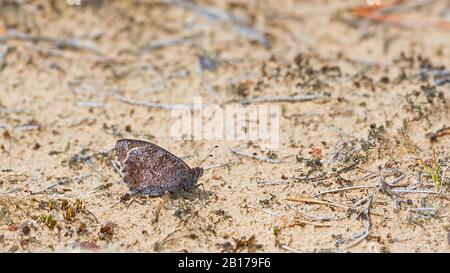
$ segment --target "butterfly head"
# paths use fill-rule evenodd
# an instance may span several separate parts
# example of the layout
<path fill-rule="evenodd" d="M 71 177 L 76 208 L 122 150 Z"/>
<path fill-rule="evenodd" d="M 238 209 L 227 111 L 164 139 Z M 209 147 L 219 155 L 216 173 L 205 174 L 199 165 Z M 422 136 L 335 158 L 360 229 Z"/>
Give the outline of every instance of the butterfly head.
<path fill-rule="evenodd" d="M 196 180 L 202 176 L 203 174 L 203 168 L 199 167 L 197 167 L 193 169 L 194 176 L 196 179 Z"/>
<path fill-rule="evenodd" d="M 203 168 L 197 167 L 192 169 L 192 177 L 188 180 L 185 182 L 183 186 L 184 190 L 188 190 L 192 188 L 196 185 L 198 180 L 203 174 Z"/>

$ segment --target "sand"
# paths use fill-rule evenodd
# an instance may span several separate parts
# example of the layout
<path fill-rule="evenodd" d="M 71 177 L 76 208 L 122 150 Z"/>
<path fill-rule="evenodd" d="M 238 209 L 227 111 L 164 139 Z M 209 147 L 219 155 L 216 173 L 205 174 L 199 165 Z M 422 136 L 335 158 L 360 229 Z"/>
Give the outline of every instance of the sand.
<path fill-rule="evenodd" d="M 450 252 L 449 172 L 444 173 L 450 162 L 450 135 L 440 133 L 432 142 L 428 134 L 450 125 L 449 101 L 450 83 L 440 82 L 442 78 L 423 75 L 450 67 L 449 28 L 416 24 L 403 26 L 358 18 L 348 10 L 366 2 L 358 1 L 197 1 L 191 6 L 180 7 L 165 1 L 85 1 L 79 6 L 71 6 L 61 1 L 25 1 L 21 4 L 0 0 L 0 32 L 52 37 L 57 40 L 0 39 L 0 51 L 8 52 L 0 60 L 0 245 L 1 252 L 94 251 L 107 252 Z M 225 107 L 227 102 L 263 96 L 301 96 L 326 94 L 311 101 L 270 103 L 280 108 L 279 147 L 268 149 L 262 142 L 243 140 L 177 140 L 170 135 L 174 121 L 171 110 L 148 107 L 148 102 L 170 105 L 193 103 L 193 97 L 201 97 L 204 103 Z M 203 165 L 205 172 L 198 182 L 204 185 L 187 192 L 176 192 L 161 208 L 158 221 L 154 223 L 155 213 L 163 198 L 141 196 L 118 204 L 128 189 L 113 166 L 115 142 L 122 138 L 142 139 L 158 144 L 195 167 L 214 145 L 220 146 Z M 450 7 L 443 1 L 431 1 L 426 6 L 404 8 L 404 13 L 417 18 L 450 18 Z M 199 56 L 215 61 L 217 66 L 199 73 Z M 217 11 L 233 13 L 251 28 L 241 28 Z M 63 48 L 58 41 L 71 38 L 86 42 L 82 48 L 66 42 Z M 440 166 L 435 182 L 425 169 L 434 171 L 435 162 Z M 215 7 L 215 13 L 205 13 L 204 7 Z M 319 193 L 343 188 L 347 189 L 315 196 Z M 240 155 L 233 154 L 229 148 L 239 151 Z"/>

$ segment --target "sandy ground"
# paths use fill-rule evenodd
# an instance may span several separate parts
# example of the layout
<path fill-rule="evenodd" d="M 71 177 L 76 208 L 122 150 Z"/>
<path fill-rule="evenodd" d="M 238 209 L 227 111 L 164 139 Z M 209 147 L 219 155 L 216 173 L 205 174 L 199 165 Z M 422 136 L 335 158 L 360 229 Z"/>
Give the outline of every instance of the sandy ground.
<path fill-rule="evenodd" d="M 412 5 L 422 1 L 404 1 L 397 12 L 416 17 L 413 24 L 399 25 L 358 18 L 348 10 L 366 1 L 198 1 L 182 6 L 163 1 L 85 1 L 79 6 L 69 6 L 63 1 L 25 1 L 21 4 L 2 0 L 0 11 L 0 34 L 24 33 L 28 36 L 0 40 L 0 84 L 0 250 L 5 252 L 54 251 L 195 252 L 320 252 L 324 251 L 375 252 L 450 252 L 449 173 L 444 173 L 450 162 L 450 136 L 440 132 L 432 142 L 429 135 L 450 124 L 449 102 L 450 76 L 444 69 L 450 66 L 450 28 L 420 24 L 427 18 L 450 20 L 450 7 L 447 1 L 428 1 L 423 5 Z M 281 102 L 280 135 L 280 146 L 268 151 L 258 141 L 176 141 L 169 135 L 173 119 L 169 110 L 131 104 L 129 100 L 173 104 L 191 104 L 194 96 L 201 96 L 205 102 L 225 105 L 227 101 L 264 96 L 287 96 L 325 93 L 325 97 L 304 102 Z M 220 146 L 203 166 L 207 169 L 199 181 L 204 187 L 174 194 L 162 208 L 157 222 L 152 221 L 161 198 L 142 197 L 115 205 L 128 189 L 112 165 L 114 143 L 121 138 L 141 139 L 153 142 L 181 157 L 191 166 L 196 166 L 215 144 Z M 199 55 L 216 62 L 217 69 L 199 74 Z M 60 43 L 71 37 L 90 44 L 82 48 Z M 250 27 L 242 30 L 226 14 L 233 14 Z M 243 155 L 281 161 L 272 164 Z M 31 35 L 52 37 L 57 40 L 32 39 Z M 320 195 L 315 194 L 342 188 L 347 189 Z M 220 95 L 212 95 L 207 83 Z M 427 168 L 436 174 L 434 179 L 426 172 Z M 241 155 L 231 153 L 230 148 L 238 149 Z"/>

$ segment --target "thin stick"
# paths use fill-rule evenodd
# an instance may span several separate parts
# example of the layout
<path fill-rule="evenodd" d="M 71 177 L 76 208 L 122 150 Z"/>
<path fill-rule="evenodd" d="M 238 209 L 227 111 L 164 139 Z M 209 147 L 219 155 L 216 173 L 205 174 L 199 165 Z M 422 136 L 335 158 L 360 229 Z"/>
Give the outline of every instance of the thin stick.
<path fill-rule="evenodd" d="M 89 51 L 94 53 L 98 55 L 103 55 L 100 50 L 99 50 L 91 43 L 77 39 L 71 38 L 73 39 L 60 39 L 48 36 L 34 35 L 13 31 L 9 31 L 6 35 L 0 36 L 0 42 L 12 40 L 17 40 L 35 42 L 47 42 L 52 44 L 58 47 L 64 47 L 79 50 Z"/>
<path fill-rule="evenodd" d="M 390 182 L 383 182 L 387 185 L 391 187 L 395 187 L 396 185 L 397 184 L 403 180 L 407 175 L 406 173 L 404 174 L 403 174 L 396 178 Z"/>
<path fill-rule="evenodd" d="M 379 174 L 379 171 L 375 171 L 377 172 L 372 172 L 361 177 L 357 178 L 351 181 L 354 183 L 367 178 L 368 179 L 372 178 L 374 176 Z"/>
<path fill-rule="evenodd" d="M 201 109 L 201 107 L 195 107 L 194 105 L 178 104 L 168 104 L 160 103 L 145 101 L 131 99 L 118 95 L 116 95 L 117 100 L 118 100 L 127 104 L 133 105 L 142 106 L 150 108 L 157 109 L 170 110 L 187 108 L 192 110 L 193 109 Z"/>
<path fill-rule="evenodd" d="M 345 219 L 349 215 L 346 215 L 342 217 L 335 218 L 325 217 L 320 217 L 311 215 L 299 210 L 296 208 L 292 208 L 292 207 L 288 205 L 288 209 L 289 207 L 292 211 L 293 210 L 298 213 L 304 217 L 305 217 L 311 220 L 320 221 L 337 221 Z"/>
<path fill-rule="evenodd" d="M 287 198 L 284 200 L 295 202 L 299 202 L 317 204 L 326 205 L 332 207 L 342 208 L 343 209 L 348 210 L 350 207 L 345 206 L 338 204 L 318 199 L 310 198 Z"/>
<path fill-rule="evenodd" d="M 352 182 L 357 182 L 364 179 L 369 179 L 375 176 L 377 176 L 383 174 L 395 174 L 399 172 L 400 171 L 396 170 L 386 169 L 387 170 L 382 170 L 374 171 L 363 176 L 352 180 Z M 396 180 L 394 179 L 391 183 L 395 182 Z"/>
<path fill-rule="evenodd" d="M 329 227 L 333 226 L 330 224 L 320 223 L 316 223 L 303 220 L 299 219 L 295 219 L 294 221 L 296 221 L 288 226 L 290 226 L 294 225 L 298 223 L 299 224 L 304 224 L 320 227 Z"/>
<path fill-rule="evenodd" d="M 169 46 L 178 45 L 189 43 L 190 43 L 199 35 L 190 35 L 192 36 L 181 37 L 164 40 L 163 40 L 152 42 L 139 48 L 136 52 L 139 53 L 150 52 L 152 51 L 161 49 Z"/>
<path fill-rule="evenodd" d="M 443 185 L 444 183 L 444 179 L 446 178 L 446 174 L 449 167 L 450 167 L 450 163 L 449 162 L 443 171 L 441 178 L 440 185 L 440 189 L 438 195 L 438 197 L 440 197 L 444 189 Z"/>
<path fill-rule="evenodd" d="M 265 34 L 254 29 L 249 26 L 244 22 L 235 16 L 229 13 L 219 9 L 215 7 L 204 7 L 196 5 L 186 1 L 175 1 L 175 3 L 192 12 L 202 17 L 210 22 L 219 22 L 231 25 L 231 30 L 243 37 L 251 41 L 256 41 L 266 48 L 269 48 L 270 46 L 269 42 Z"/>
<path fill-rule="evenodd" d="M 171 195 L 170 193 L 165 193 L 161 201 L 157 207 L 155 211 L 154 218 L 152 222 L 155 223 L 157 223 L 159 219 L 159 215 L 162 208 L 167 202 L 170 199 Z"/>
<path fill-rule="evenodd" d="M 292 96 L 263 96 L 240 100 L 233 100 L 228 102 L 237 102 L 243 105 L 255 104 L 257 103 L 278 102 L 305 102 L 324 98 L 330 95 L 325 93 L 321 94 L 302 95 Z"/>
<path fill-rule="evenodd" d="M 427 194 L 438 194 L 438 192 L 427 190 L 419 190 L 403 189 L 392 189 L 391 192 L 398 193 L 415 193 L 420 194 L 418 193 Z"/>
<path fill-rule="evenodd" d="M 84 213 L 92 216 L 93 217 L 95 222 L 98 223 L 99 223 L 99 221 L 97 217 L 96 217 L 94 213 L 93 213 L 89 210 L 88 209 L 84 209 Z"/>
<path fill-rule="evenodd" d="M 255 207 L 251 205 L 247 205 L 247 208 L 251 208 L 265 213 L 273 216 L 279 216 L 279 214 L 275 212 L 273 212 L 269 210 L 264 209 Z"/>
<path fill-rule="evenodd" d="M 232 30 L 241 36 L 251 41 L 256 41 L 260 43 L 264 48 L 270 48 L 270 45 L 268 40 L 264 34 L 250 27 L 242 25 L 236 25 L 232 27 Z"/>
<path fill-rule="evenodd" d="M 90 157 L 85 160 L 85 161 L 88 166 L 96 173 L 103 177 L 107 176 L 106 175 L 97 169 L 95 165 L 92 161 Z"/>
<path fill-rule="evenodd" d="M 75 104 L 75 106 L 80 107 L 98 108 L 102 108 L 104 107 L 103 103 L 99 102 L 91 101 L 76 101 Z"/>
<path fill-rule="evenodd" d="M 284 163 L 286 162 L 278 160 L 267 158 L 269 157 L 258 156 L 246 154 L 239 151 L 233 148 L 229 148 L 230 151 L 234 154 L 238 156 L 245 157 L 260 161 L 272 164 L 277 164 Z"/>
<path fill-rule="evenodd" d="M 64 185 L 68 184 L 72 182 L 71 180 L 62 180 L 64 181 L 60 181 L 48 187 L 43 191 L 41 192 L 44 192 L 52 189 L 58 186 Z"/>
<path fill-rule="evenodd" d="M 14 128 L 20 131 L 25 131 L 38 130 L 40 126 L 36 125 L 30 124 L 32 125 L 20 125 Z"/>
<path fill-rule="evenodd" d="M 266 185 L 270 185 L 287 184 L 291 182 L 288 180 L 271 181 L 269 181 L 271 180 L 260 180 L 256 181 L 258 183 L 256 184 Z"/>
<path fill-rule="evenodd" d="M 439 27 L 443 28 L 450 29 L 450 22 L 448 21 L 435 18 L 429 18 L 423 19 L 410 16 L 402 15 L 397 15 L 381 14 L 376 12 L 379 10 L 386 11 L 386 7 L 390 7 L 398 5 L 403 0 L 393 0 L 389 2 L 382 5 L 370 6 L 365 5 L 363 6 L 358 6 L 352 9 L 352 11 L 356 16 L 366 18 L 374 21 L 378 21 L 400 25 L 406 25 L 406 23 L 417 26 L 426 26 Z"/>
<path fill-rule="evenodd" d="M 376 186 L 355 186 L 351 187 L 348 187 L 340 188 L 332 190 L 330 190 L 318 193 L 314 195 L 313 196 L 313 197 L 317 197 L 325 194 L 338 192 L 343 191 L 351 190 L 356 189 L 373 188 L 378 187 Z"/>
<path fill-rule="evenodd" d="M 206 170 L 214 169 L 219 168 L 227 167 L 232 165 L 233 164 L 237 164 L 234 162 L 229 162 L 231 163 L 216 164 L 204 167 L 203 169 Z"/>
<path fill-rule="evenodd" d="M 365 224 L 364 231 L 361 233 L 356 234 L 350 237 L 348 240 L 355 240 L 354 242 L 349 245 L 348 245 L 344 248 L 350 248 L 354 246 L 355 246 L 361 242 L 369 235 L 372 228 L 372 224 L 370 216 L 370 209 L 372 205 L 373 195 L 369 195 L 366 199 L 366 205 L 363 212 L 366 221 Z"/>
<path fill-rule="evenodd" d="M 6 55 L 10 52 L 11 47 L 7 45 L 5 45 L 0 51 L 0 69 L 2 69 Z"/>
<path fill-rule="evenodd" d="M 173 238 L 169 238 L 171 237 L 177 232 L 181 231 L 183 229 L 177 229 L 167 235 L 163 240 L 162 239 L 160 244 L 161 248 L 163 246 L 167 243 L 175 239 Z"/>
<path fill-rule="evenodd" d="M 107 189 L 113 185 L 112 183 L 106 183 L 108 184 L 103 184 L 98 186 L 94 188 L 90 191 L 89 190 L 88 194 L 92 194 L 98 191 Z"/>
<path fill-rule="evenodd" d="M 436 208 L 432 207 L 421 207 L 419 208 L 409 208 L 406 210 L 410 211 L 425 212 L 436 212 L 437 210 Z"/>
<path fill-rule="evenodd" d="M 283 244 L 281 245 L 280 246 L 280 247 L 286 250 L 290 251 L 294 253 L 305 253 L 301 251 L 287 246 Z"/>
<path fill-rule="evenodd" d="M 333 152 L 329 158 L 325 163 L 325 166 L 328 170 L 328 167 L 332 160 L 334 160 L 334 159 L 339 152 L 346 146 L 346 143 L 342 143 L 344 144 L 339 145 L 337 149 Z"/>

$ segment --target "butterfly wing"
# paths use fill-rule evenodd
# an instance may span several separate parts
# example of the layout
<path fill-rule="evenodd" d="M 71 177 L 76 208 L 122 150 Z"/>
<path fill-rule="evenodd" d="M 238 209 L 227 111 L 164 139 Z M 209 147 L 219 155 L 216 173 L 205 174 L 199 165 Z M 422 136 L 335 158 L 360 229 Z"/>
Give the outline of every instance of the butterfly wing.
<path fill-rule="evenodd" d="M 116 145 L 116 154 L 123 167 L 122 171 L 124 175 L 124 181 L 128 186 L 131 191 L 154 196 L 161 195 L 168 191 L 174 191 L 194 179 L 194 175 L 192 169 L 183 161 L 174 155 L 162 148 L 149 142 L 133 140 L 120 140 Z"/>
<path fill-rule="evenodd" d="M 115 153 L 117 158 L 120 163 L 123 163 L 129 151 L 134 148 L 139 147 L 151 146 L 152 145 L 157 146 L 153 144 L 152 143 L 140 140 L 124 139 L 122 139 L 118 141 L 117 142 L 115 146 Z"/>

